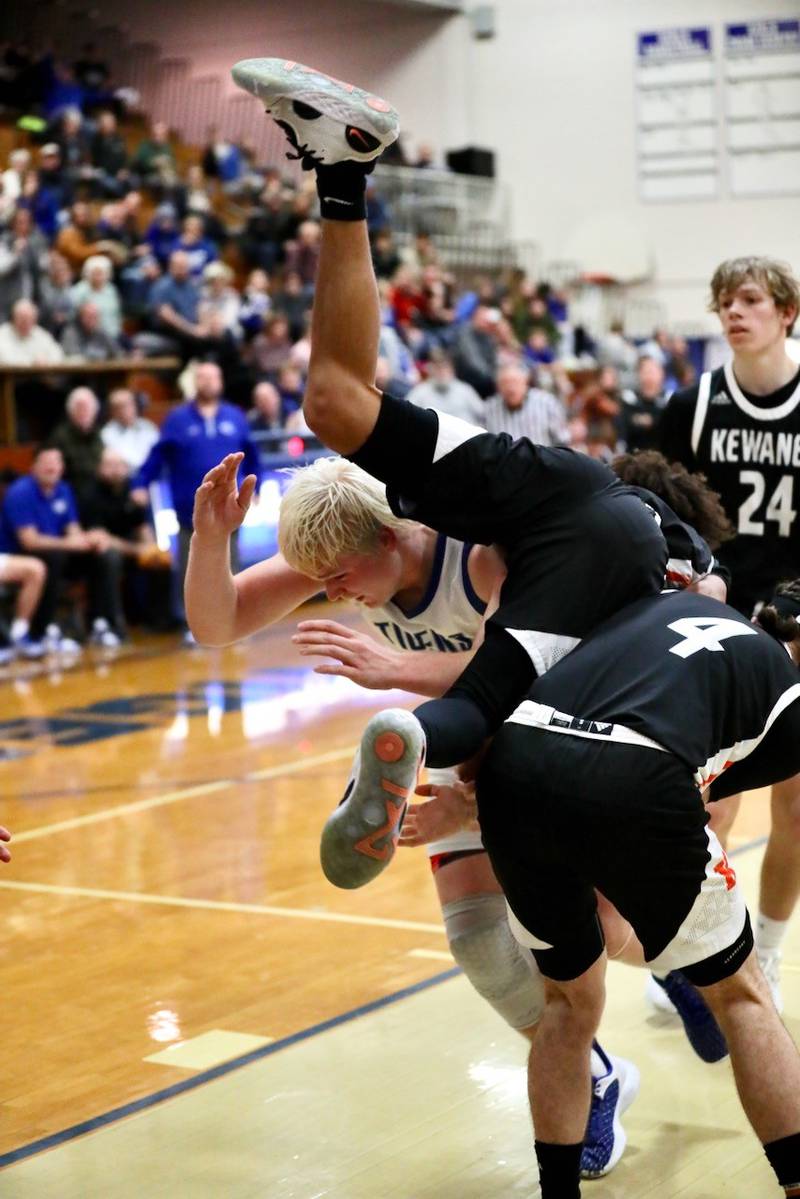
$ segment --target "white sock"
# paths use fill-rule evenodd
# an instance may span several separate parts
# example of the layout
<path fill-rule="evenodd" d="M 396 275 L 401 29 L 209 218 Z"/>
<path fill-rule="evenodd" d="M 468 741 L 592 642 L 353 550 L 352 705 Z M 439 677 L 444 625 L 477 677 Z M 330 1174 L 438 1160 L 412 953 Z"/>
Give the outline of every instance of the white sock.
<path fill-rule="evenodd" d="M 10 632 L 12 642 L 19 641 L 27 635 L 30 627 L 27 620 L 20 618 L 15 618 L 12 622 Z"/>
<path fill-rule="evenodd" d="M 789 921 L 781 921 L 770 919 L 759 912 L 757 915 L 754 936 L 757 951 L 769 953 L 778 951 L 789 926 Z"/>

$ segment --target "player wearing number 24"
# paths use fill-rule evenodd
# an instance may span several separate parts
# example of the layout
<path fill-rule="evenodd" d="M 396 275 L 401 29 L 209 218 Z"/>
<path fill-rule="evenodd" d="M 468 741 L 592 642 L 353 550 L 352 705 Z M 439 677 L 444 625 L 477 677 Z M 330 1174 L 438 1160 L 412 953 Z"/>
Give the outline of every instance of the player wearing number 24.
<path fill-rule="evenodd" d="M 787 351 L 787 338 L 794 328 L 800 301 L 800 286 L 788 265 L 765 257 L 748 257 L 723 261 L 712 278 L 710 309 L 719 315 L 725 337 L 733 352 L 732 361 L 712 373 L 703 375 L 698 385 L 674 393 L 664 414 L 660 432 L 662 453 L 671 461 L 680 461 L 690 470 L 704 473 L 737 530 L 737 535 L 718 555 L 733 574 L 729 602 L 748 617 L 757 603 L 768 599 L 778 581 L 800 575 L 800 523 L 797 510 L 800 494 L 794 483 L 800 469 L 800 366 Z"/>

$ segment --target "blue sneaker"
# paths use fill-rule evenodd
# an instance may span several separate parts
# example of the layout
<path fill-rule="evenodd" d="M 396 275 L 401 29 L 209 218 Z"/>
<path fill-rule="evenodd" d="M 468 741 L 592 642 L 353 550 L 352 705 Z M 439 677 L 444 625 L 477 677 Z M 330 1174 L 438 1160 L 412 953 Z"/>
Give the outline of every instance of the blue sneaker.
<path fill-rule="evenodd" d="M 640 1079 L 639 1070 L 631 1061 L 607 1055 L 595 1040 L 593 1048 L 604 1069 L 601 1074 L 593 1074 L 593 1086 L 590 1113 L 581 1156 L 581 1177 L 587 1179 L 599 1178 L 610 1172 L 623 1155 L 627 1140 L 620 1118 L 638 1094 Z"/>
<path fill-rule="evenodd" d="M 44 643 L 40 640 L 34 640 L 28 634 L 12 642 L 13 648 L 16 655 L 28 660 L 34 660 L 43 657 L 46 651 Z"/>
<path fill-rule="evenodd" d="M 707 1063 L 715 1063 L 728 1055 L 728 1048 L 724 1035 L 711 1011 L 698 989 L 694 987 L 681 971 L 675 969 L 662 978 L 653 976 L 669 997 L 683 1023 L 685 1031 L 691 1046 L 700 1058 Z"/>
<path fill-rule="evenodd" d="M 343 800 L 327 820 L 321 837 L 320 858 L 324 874 L 331 883 L 340 888 L 355 889 L 368 883 L 386 868 L 394 855 L 409 797 L 413 792 L 424 755 L 425 739 L 422 727 L 412 712 L 402 709 L 387 709 L 374 716 L 366 726 Z"/>

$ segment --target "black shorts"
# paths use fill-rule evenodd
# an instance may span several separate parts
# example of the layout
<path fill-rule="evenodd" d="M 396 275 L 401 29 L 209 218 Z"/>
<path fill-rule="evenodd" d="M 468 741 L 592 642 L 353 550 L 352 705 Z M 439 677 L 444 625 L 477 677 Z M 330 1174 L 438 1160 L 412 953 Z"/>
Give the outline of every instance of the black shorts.
<path fill-rule="evenodd" d="M 688 767 L 672 755 L 649 747 L 593 740 L 511 723 L 506 723 L 495 738 L 478 777 L 478 809 L 483 840 L 514 917 L 530 936 L 529 943 L 544 975 L 563 980 L 579 977 L 598 957 L 604 944 L 597 916 L 595 889 L 601 892 L 632 925 L 650 962 L 670 952 L 678 957 L 668 968 L 703 961 L 734 943 L 747 916 L 739 893 L 731 895 L 736 879 L 707 824 L 708 815 Z M 681 933 L 690 949 L 683 959 L 685 944 L 675 940 L 688 917 L 693 927 Z M 709 904 L 700 911 L 710 889 Z"/>

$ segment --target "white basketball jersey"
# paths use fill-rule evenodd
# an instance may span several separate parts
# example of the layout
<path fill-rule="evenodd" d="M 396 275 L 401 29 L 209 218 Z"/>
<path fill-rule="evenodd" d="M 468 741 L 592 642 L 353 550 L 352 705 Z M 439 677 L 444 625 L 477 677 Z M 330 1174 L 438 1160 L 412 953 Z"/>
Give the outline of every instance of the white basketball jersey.
<path fill-rule="evenodd" d="M 449 653 L 469 651 L 482 624 L 486 605 L 475 593 L 468 574 L 468 558 L 472 547 L 438 534 L 430 579 L 424 595 L 418 605 L 411 611 L 405 611 L 391 601 L 379 608 L 361 608 L 361 615 L 375 631 L 379 640 L 386 640 L 393 648 L 411 652 L 425 650 Z M 466 831 L 426 846 L 429 856 L 481 848 L 480 833 Z M 428 770 L 428 780 L 435 784 L 447 784 L 456 781 L 455 770 Z"/>

